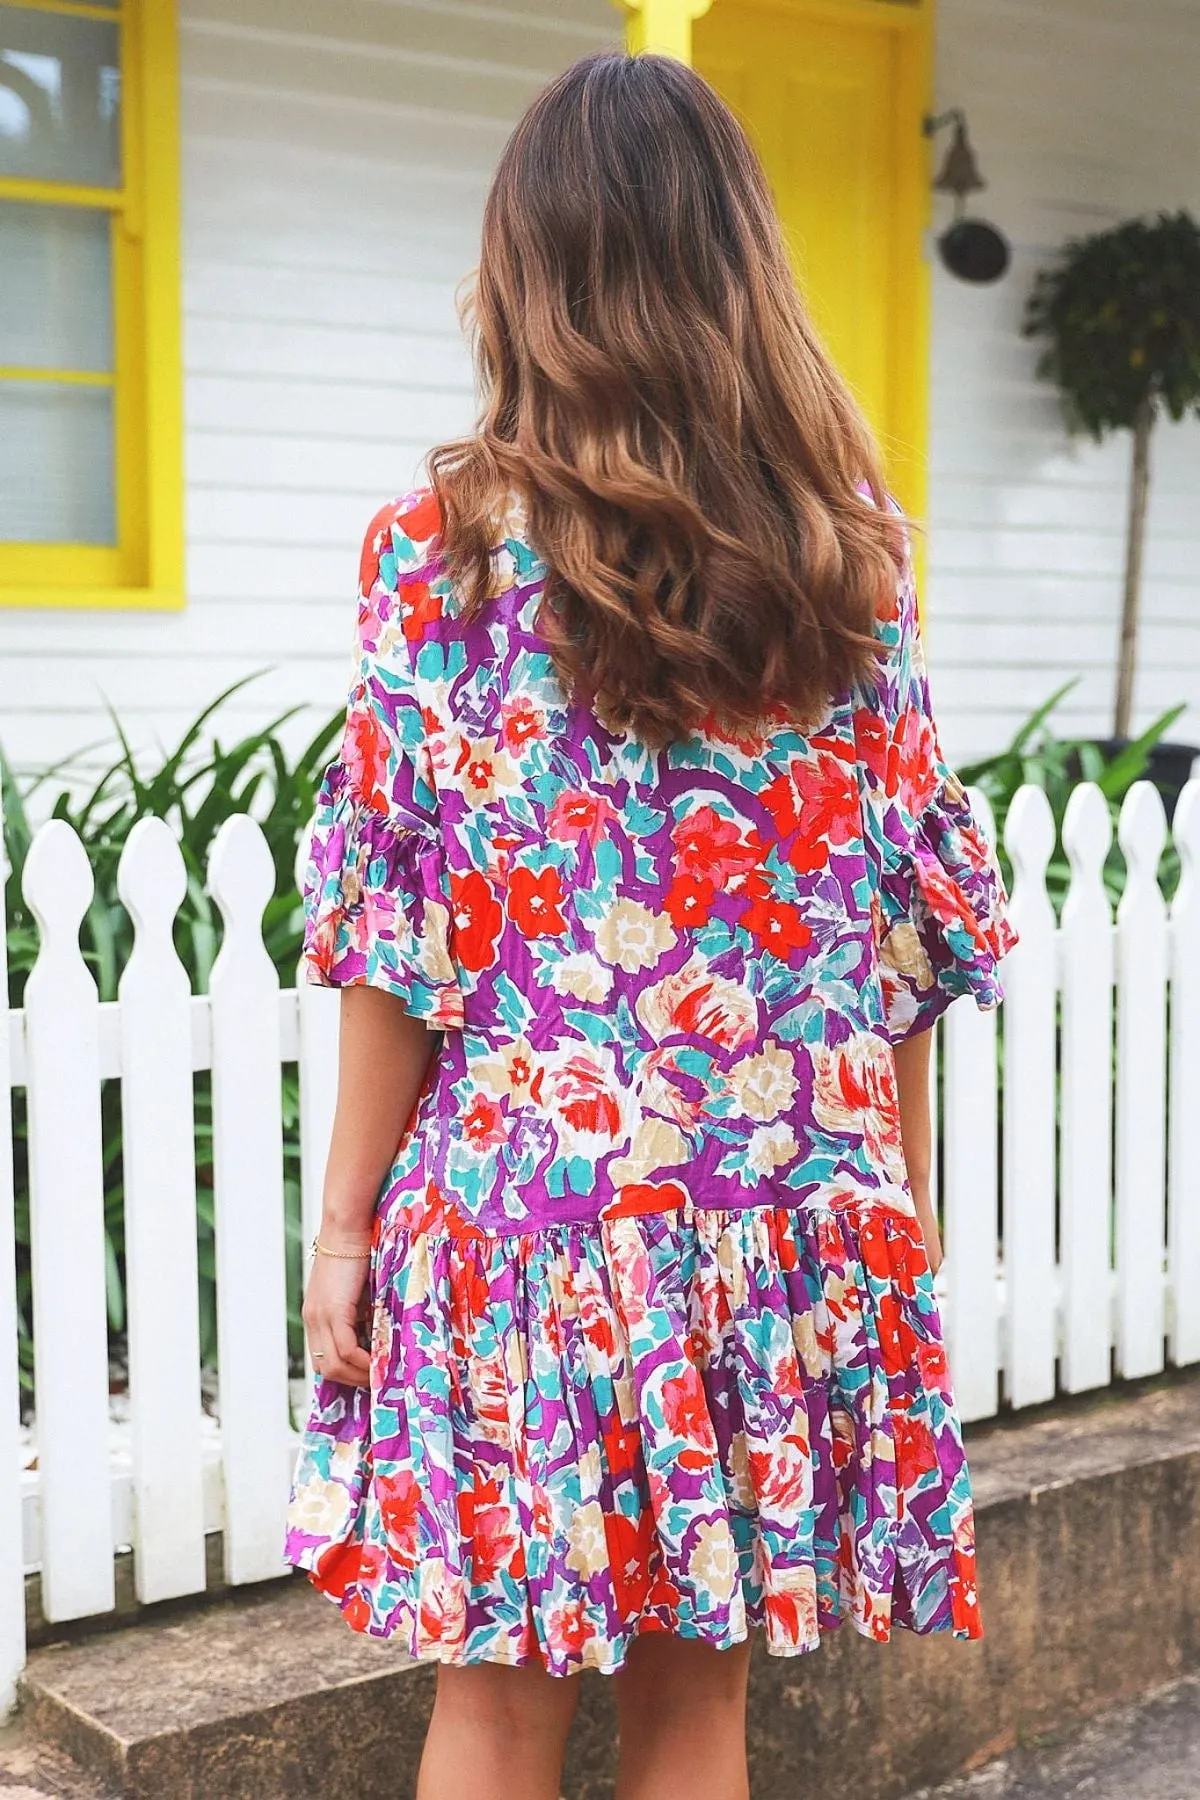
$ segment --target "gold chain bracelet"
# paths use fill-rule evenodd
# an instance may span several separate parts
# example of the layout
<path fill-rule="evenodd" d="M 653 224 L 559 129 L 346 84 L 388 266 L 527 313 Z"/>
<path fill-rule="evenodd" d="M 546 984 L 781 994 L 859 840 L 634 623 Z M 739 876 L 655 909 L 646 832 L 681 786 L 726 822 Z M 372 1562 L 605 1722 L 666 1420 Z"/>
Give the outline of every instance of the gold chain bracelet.
<path fill-rule="evenodd" d="M 319 1254 L 339 1260 L 362 1260 L 369 1259 L 372 1254 L 371 1249 L 352 1251 L 339 1251 L 331 1249 L 322 1244 L 318 1236 L 314 1236 L 310 1249 L 310 1254 L 314 1258 Z"/>

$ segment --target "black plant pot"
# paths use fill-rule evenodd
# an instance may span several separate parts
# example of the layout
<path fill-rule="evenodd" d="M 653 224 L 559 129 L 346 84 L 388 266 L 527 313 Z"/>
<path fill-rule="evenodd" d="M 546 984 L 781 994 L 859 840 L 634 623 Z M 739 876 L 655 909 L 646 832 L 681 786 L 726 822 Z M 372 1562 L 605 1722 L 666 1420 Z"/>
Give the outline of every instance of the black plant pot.
<path fill-rule="evenodd" d="M 1184 786 L 1190 777 L 1195 760 L 1200 754 L 1200 746 L 1160 741 L 1149 752 L 1144 778 L 1152 782 L 1162 799 L 1168 822 L 1172 821 L 1177 802 Z M 1127 748 L 1130 739 L 1097 740 L 1097 747 L 1107 762 Z"/>

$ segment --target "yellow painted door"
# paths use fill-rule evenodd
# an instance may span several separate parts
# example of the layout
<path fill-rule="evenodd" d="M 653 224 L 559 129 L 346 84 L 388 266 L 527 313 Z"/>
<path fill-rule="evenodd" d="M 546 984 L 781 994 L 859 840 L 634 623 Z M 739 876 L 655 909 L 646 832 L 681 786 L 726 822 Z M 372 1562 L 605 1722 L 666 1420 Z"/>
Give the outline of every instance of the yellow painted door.
<path fill-rule="evenodd" d="M 779 207 L 799 282 L 823 338 L 883 443 L 890 478 L 908 507 L 919 510 L 923 503 L 927 297 L 921 251 L 926 155 L 922 131 L 925 18 L 911 0 L 717 0 L 694 28 L 694 63 L 739 114 L 759 149 Z"/>

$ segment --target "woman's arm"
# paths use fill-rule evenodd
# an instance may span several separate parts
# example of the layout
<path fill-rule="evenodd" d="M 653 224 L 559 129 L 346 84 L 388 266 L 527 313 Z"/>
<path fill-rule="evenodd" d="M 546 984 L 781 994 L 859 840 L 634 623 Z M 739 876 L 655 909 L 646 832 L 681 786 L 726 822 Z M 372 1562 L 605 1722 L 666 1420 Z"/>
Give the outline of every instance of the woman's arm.
<path fill-rule="evenodd" d="M 410 1017 L 397 997 L 378 988 L 346 987 L 341 996 L 338 1093 L 325 1179 L 319 1240 L 328 1250 L 346 1253 L 369 1250 L 376 1199 L 420 1092 L 435 1039 L 422 1023 Z M 316 1254 L 305 1293 L 303 1316 L 310 1353 L 319 1374 L 338 1382 L 366 1385 L 370 1358 L 358 1341 L 357 1324 L 368 1272 L 368 1258 Z"/>
<path fill-rule="evenodd" d="M 942 1262 L 942 1250 L 938 1225 L 931 1198 L 932 1128 L 929 1098 L 932 1028 L 905 1038 L 894 1046 L 902 1140 L 909 1181 L 932 1272 L 936 1274 Z"/>

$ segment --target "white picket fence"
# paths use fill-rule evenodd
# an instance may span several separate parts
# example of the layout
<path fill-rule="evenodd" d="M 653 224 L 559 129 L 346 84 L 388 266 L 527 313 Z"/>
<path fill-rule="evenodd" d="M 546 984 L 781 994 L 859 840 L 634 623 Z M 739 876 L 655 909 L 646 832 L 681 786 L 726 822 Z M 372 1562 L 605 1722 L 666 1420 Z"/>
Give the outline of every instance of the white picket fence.
<path fill-rule="evenodd" d="M 281 1064 L 300 1065 L 302 1208 L 306 1236 L 314 1226 L 334 1088 L 336 996 L 316 988 L 281 989 L 260 930 L 274 878 L 266 841 L 250 818 L 228 820 L 215 842 L 208 881 L 225 929 L 207 995 L 193 995 L 172 943 L 172 923 L 185 891 L 184 861 L 168 827 L 152 819 L 135 827 L 121 861 L 118 886 L 136 935 L 115 1003 L 100 1004 L 77 938 L 93 889 L 85 849 L 63 821 L 44 824 L 27 857 L 23 889 L 42 939 L 23 1005 L 0 1031 L 0 1707 L 10 1696 L 24 1656 L 24 1573 L 40 1568 L 44 1616 L 55 1623 L 103 1613 L 114 1607 L 114 1549 L 133 1546 L 137 1597 L 150 1603 L 204 1588 L 206 1532 L 222 1530 L 227 1580 L 243 1584 L 278 1576 L 291 1453 L 286 1333 Z M 997 1017 L 956 1001 L 941 1026 L 941 1176 L 948 1259 L 940 1279 L 958 1398 L 967 1420 L 992 1416 L 1003 1397 L 1018 1407 L 1200 1358 L 1200 780 L 1180 800 L 1173 834 L 1184 872 L 1169 914 L 1157 879 L 1166 826 L 1157 793 L 1144 782 L 1129 793 L 1118 829 L 1128 877 L 1114 922 L 1101 877 L 1112 829 L 1100 791 L 1084 784 L 1073 794 L 1063 832 L 1073 880 L 1060 924 L 1044 884 L 1055 831 L 1044 794 L 1027 787 L 1011 806 L 1005 839 L 1015 870 L 1013 912 L 1023 941 L 1006 963 L 1003 1116 L 997 1073 Z M 120 1078 L 123 1123 L 130 1427 L 129 1454 L 114 1457 L 108 1385 L 100 1083 Z M 220 1439 L 202 1429 L 192 1082 L 212 1070 Z M 36 1365 L 36 1471 L 20 1469 L 10 1091 L 26 1090 Z M 0 995 L 7 992 L 4 945 L 0 944 Z"/>

